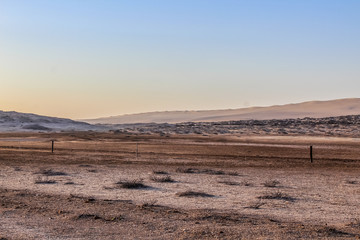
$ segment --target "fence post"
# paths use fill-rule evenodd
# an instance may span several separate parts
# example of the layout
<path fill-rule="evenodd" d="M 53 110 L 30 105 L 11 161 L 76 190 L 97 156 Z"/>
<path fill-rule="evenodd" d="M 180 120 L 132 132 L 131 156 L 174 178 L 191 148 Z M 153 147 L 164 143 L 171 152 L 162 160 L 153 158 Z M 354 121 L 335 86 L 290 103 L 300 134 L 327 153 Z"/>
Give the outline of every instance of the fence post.
<path fill-rule="evenodd" d="M 54 153 L 54 140 L 51 140 L 52 144 L 52 153 Z"/>
<path fill-rule="evenodd" d="M 313 146 L 310 146 L 310 162 L 313 163 Z"/>

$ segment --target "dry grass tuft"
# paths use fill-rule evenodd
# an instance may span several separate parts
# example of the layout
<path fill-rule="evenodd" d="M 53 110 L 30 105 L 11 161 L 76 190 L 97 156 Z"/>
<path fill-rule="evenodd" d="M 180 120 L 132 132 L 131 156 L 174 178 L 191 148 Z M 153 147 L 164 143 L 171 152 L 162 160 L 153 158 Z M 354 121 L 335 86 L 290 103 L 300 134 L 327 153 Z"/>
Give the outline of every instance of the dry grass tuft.
<path fill-rule="evenodd" d="M 359 183 L 355 180 L 346 180 L 345 182 L 348 184 L 356 184 Z"/>
<path fill-rule="evenodd" d="M 151 200 L 146 202 L 145 202 L 141 204 L 137 205 L 137 207 L 143 209 L 150 208 L 156 206 L 157 200 Z"/>
<path fill-rule="evenodd" d="M 162 170 L 158 171 L 154 170 L 153 173 L 154 174 L 165 175 L 169 174 L 165 171 L 160 171 Z"/>
<path fill-rule="evenodd" d="M 267 181 L 264 183 L 262 184 L 266 187 L 273 188 L 277 187 L 280 183 L 278 180 L 270 180 L 268 181 Z"/>
<path fill-rule="evenodd" d="M 54 180 L 45 179 L 41 178 L 39 178 L 35 180 L 35 184 L 55 184 L 58 183 Z"/>
<path fill-rule="evenodd" d="M 228 181 L 227 180 L 223 181 L 219 181 L 218 183 L 220 183 L 231 186 L 237 186 L 242 185 L 240 183 L 232 181 Z"/>
<path fill-rule="evenodd" d="M 262 199 L 273 199 L 278 200 L 293 201 L 296 199 L 292 197 L 285 193 L 278 191 L 277 192 L 269 193 L 259 197 L 257 198 Z"/>
<path fill-rule="evenodd" d="M 119 185 L 121 188 L 132 189 L 137 189 L 148 188 L 148 186 L 144 185 L 142 180 L 123 180 L 125 181 L 120 181 L 115 184 Z"/>
<path fill-rule="evenodd" d="M 165 176 L 152 176 L 150 179 L 155 182 L 175 182 L 175 180 L 170 177 L 172 176 L 167 175 Z"/>
<path fill-rule="evenodd" d="M 241 182 L 241 185 L 244 186 L 253 186 L 253 184 L 245 180 Z"/>
<path fill-rule="evenodd" d="M 261 207 L 262 206 L 266 204 L 260 200 L 260 201 L 255 202 L 251 203 L 248 207 L 245 208 L 257 209 L 260 209 Z"/>
<path fill-rule="evenodd" d="M 67 176 L 68 174 L 64 172 L 58 171 L 54 171 L 51 169 L 45 169 L 43 170 L 39 171 L 41 172 L 36 172 L 36 174 L 41 174 L 47 176 Z"/>
<path fill-rule="evenodd" d="M 188 168 L 178 168 L 177 167 L 176 172 L 181 173 L 198 173 L 199 170 L 198 169 Z"/>
<path fill-rule="evenodd" d="M 181 197 L 216 197 L 213 195 L 202 192 L 198 192 L 189 190 L 188 191 L 182 192 L 177 193 L 176 196 Z"/>

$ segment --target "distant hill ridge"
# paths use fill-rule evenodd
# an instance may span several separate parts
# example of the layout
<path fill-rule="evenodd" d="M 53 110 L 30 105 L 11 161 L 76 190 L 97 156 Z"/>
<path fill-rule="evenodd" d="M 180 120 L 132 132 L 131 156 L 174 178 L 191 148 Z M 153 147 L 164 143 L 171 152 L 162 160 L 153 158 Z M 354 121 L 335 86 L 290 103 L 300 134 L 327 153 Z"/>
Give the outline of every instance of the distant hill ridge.
<path fill-rule="evenodd" d="M 121 124 L 144 123 L 169 123 L 192 122 L 210 122 L 240 120 L 248 120 L 252 119 L 256 120 L 279 119 L 301 118 L 308 117 L 316 118 L 331 117 L 351 115 L 356 115 L 360 114 L 360 98 L 346 98 L 348 99 L 343 99 L 324 101 L 312 101 L 294 104 L 278 105 L 267 107 L 255 107 L 224 110 L 213 110 L 191 111 L 172 111 L 156 112 L 133 114 L 115 116 L 95 119 L 82 120 L 92 124 Z"/>
<path fill-rule="evenodd" d="M 70 119 L 44 116 L 28 113 L 22 113 L 11 111 L 0 111 L 0 132 L 10 132 L 33 131 L 66 131 L 79 130 L 83 131 L 88 130 L 96 130 L 100 127 L 93 126 L 88 123 L 75 121 Z"/>

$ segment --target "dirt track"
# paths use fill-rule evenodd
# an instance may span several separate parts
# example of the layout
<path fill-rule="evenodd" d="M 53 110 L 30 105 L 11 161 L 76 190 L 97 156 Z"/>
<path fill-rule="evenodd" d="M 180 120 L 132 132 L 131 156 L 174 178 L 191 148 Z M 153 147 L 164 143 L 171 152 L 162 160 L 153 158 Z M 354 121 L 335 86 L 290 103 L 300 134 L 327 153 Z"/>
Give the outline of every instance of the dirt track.
<path fill-rule="evenodd" d="M 215 137 L 179 136 L 164 137 L 152 136 L 129 136 L 120 134 L 88 133 L 55 134 L 0 134 L 0 200 L 0 236 L 7 239 L 135 239 L 143 238 L 154 239 L 291 239 L 302 238 L 315 239 L 332 238 L 354 239 L 360 236 L 360 212 L 359 208 L 360 190 L 360 142 L 354 138 L 259 137 L 253 136 L 238 138 L 229 136 Z M 141 189 L 122 189 L 116 182 L 140 180 L 148 187 Z M 212 195 L 209 197 L 180 197 L 179 193 L 191 191 Z M 314 145 L 314 163 L 310 164 L 308 146 Z M 174 182 L 158 182 L 164 175 L 169 176 Z M 54 154 L 50 149 L 50 139 L 56 139 Z M 136 142 L 140 153 L 136 159 Z"/>

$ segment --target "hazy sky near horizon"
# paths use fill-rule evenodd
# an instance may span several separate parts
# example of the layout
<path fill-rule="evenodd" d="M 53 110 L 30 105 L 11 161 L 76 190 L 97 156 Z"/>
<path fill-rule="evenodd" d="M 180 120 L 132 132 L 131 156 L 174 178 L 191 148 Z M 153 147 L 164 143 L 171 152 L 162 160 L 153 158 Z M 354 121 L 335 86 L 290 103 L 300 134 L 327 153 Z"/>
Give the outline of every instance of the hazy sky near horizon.
<path fill-rule="evenodd" d="M 353 97 L 360 97 L 360 1 L 354 0 L 341 1 L 335 0 L 129 0 L 31 0 L 0 0 L 0 109 L 79 119 L 151 111 L 174 110 L 222 109 L 292 103 L 313 100 L 323 100 Z"/>

